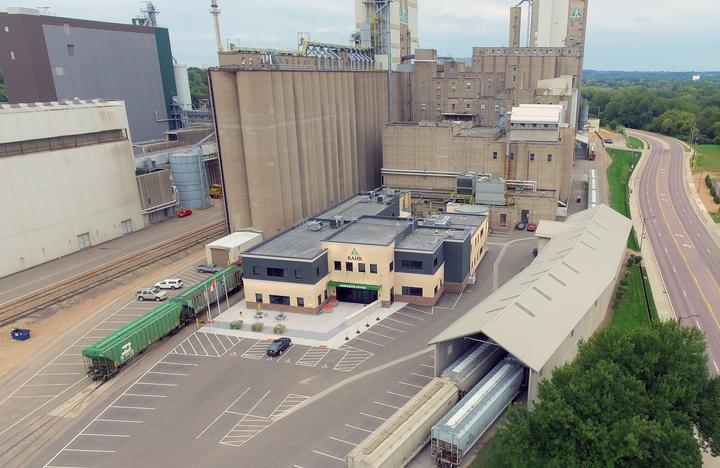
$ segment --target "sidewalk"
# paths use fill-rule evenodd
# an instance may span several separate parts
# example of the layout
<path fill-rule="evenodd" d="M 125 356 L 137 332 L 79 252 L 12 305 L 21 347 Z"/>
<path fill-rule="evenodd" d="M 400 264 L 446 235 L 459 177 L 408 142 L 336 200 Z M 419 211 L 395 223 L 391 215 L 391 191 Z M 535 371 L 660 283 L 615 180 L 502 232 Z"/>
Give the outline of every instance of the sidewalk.
<path fill-rule="evenodd" d="M 629 181 L 629 185 L 631 190 L 630 199 L 630 211 L 634 229 L 642 246 L 640 254 L 643 258 L 646 270 L 651 287 L 654 301 L 657 309 L 658 315 L 661 320 L 676 320 L 676 316 L 673 310 L 668 296 L 665 291 L 667 290 L 663 281 L 651 243 L 642 239 L 643 231 L 642 215 L 640 209 L 639 199 L 640 189 L 639 191 L 640 178 L 644 171 L 650 150 L 649 143 L 643 139 L 648 146 L 642 153 L 640 160 Z M 637 137 L 642 137 L 641 134 L 634 133 L 628 129 L 628 133 Z"/>

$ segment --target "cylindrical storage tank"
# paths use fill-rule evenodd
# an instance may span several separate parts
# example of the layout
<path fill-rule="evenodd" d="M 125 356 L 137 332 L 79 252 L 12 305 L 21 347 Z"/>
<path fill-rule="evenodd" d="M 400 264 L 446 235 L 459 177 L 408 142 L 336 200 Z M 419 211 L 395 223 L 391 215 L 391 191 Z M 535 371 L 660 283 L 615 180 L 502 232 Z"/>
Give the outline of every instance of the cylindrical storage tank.
<path fill-rule="evenodd" d="M 177 104 L 184 110 L 192 110 L 192 103 L 189 82 L 187 66 L 183 64 L 175 64 L 173 67 L 177 93 Z"/>
<path fill-rule="evenodd" d="M 177 187 L 180 204 L 182 208 L 199 209 L 206 208 L 209 203 L 209 197 L 208 188 L 205 177 L 202 156 L 199 152 L 188 154 L 181 154 L 170 155 L 169 158 L 173 180 L 173 184 Z"/>

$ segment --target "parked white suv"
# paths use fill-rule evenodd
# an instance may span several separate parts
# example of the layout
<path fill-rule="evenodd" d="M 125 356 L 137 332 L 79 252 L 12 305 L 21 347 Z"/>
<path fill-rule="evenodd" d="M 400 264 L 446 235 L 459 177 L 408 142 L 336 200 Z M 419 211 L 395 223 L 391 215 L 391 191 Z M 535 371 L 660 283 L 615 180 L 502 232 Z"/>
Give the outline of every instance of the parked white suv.
<path fill-rule="evenodd" d="M 147 288 L 136 291 L 136 295 L 137 299 L 141 301 L 148 300 L 154 300 L 158 302 L 167 299 L 167 292 L 163 291 L 156 287 L 157 288 Z"/>
<path fill-rule="evenodd" d="M 166 289 L 179 289 L 183 287 L 183 283 L 182 279 L 172 278 L 170 279 L 166 279 L 155 284 L 155 288 Z"/>

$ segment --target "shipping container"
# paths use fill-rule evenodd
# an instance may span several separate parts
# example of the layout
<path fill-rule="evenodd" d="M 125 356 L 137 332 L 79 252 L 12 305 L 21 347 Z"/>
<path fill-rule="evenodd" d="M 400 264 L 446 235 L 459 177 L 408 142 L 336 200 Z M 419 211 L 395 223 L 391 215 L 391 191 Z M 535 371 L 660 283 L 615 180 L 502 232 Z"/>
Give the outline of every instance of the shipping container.
<path fill-rule="evenodd" d="M 500 346 L 490 343 L 481 343 L 480 345 L 470 349 L 444 370 L 441 376 L 446 377 L 453 381 L 458 388 L 461 398 L 481 380 L 507 353 Z"/>
<path fill-rule="evenodd" d="M 406 466 L 429 440 L 431 427 L 458 401 L 457 387 L 449 379 L 435 378 L 350 452 L 346 457 L 346 467 L 351 468 L 394 468 Z"/>
<path fill-rule="evenodd" d="M 431 436 L 431 453 L 433 457 L 440 466 L 455 467 L 461 463 L 464 457 L 477 441 L 503 412 L 518 394 L 524 381 L 525 369 L 518 361 L 508 356 L 502 361 L 444 416 L 439 423 L 432 427 Z"/>
<path fill-rule="evenodd" d="M 182 304 L 174 302 L 170 302 L 157 307 L 148 313 L 129 323 L 105 338 L 84 349 L 82 353 L 85 360 L 87 372 L 94 380 L 101 379 L 108 379 L 116 373 L 120 367 L 154 343 L 169 334 L 179 329 L 184 325 L 181 320 Z"/>

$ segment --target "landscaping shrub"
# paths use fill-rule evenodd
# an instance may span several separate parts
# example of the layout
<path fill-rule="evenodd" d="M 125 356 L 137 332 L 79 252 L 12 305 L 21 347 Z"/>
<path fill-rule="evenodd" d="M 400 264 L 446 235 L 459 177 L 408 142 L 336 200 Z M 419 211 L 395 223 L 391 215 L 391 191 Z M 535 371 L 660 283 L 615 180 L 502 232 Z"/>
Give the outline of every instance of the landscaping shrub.
<path fill-rule="evenodd" d="M 276 334 L 282 334 L 286 331 L 287 327 L 285 325 L 281 324 L 278 324 L 273 327 L 273 332 Z"/>
<path fill-rule="evenodd" d="M 713 187 L 712 178 L 709 176 L 711 175 L 706 175 L 705 180 L 706 186 L 710 189 L 714 188 Z"/>
<path fill-rule="evenodd" d="M 234 330 L 238 330 L 242 329 L 243 323 L 243 321 L 241 320 L 235 320 L 237 321 L 232 321 L 230 324 L 230 328 Z"/>
<path fill-rule="evenodd" d="M 264 323 L 260 322 L 256 322 L 251 325 L 251 330 L 256 332 L 260 332 L 262 331 L 264 327 Z"/>

